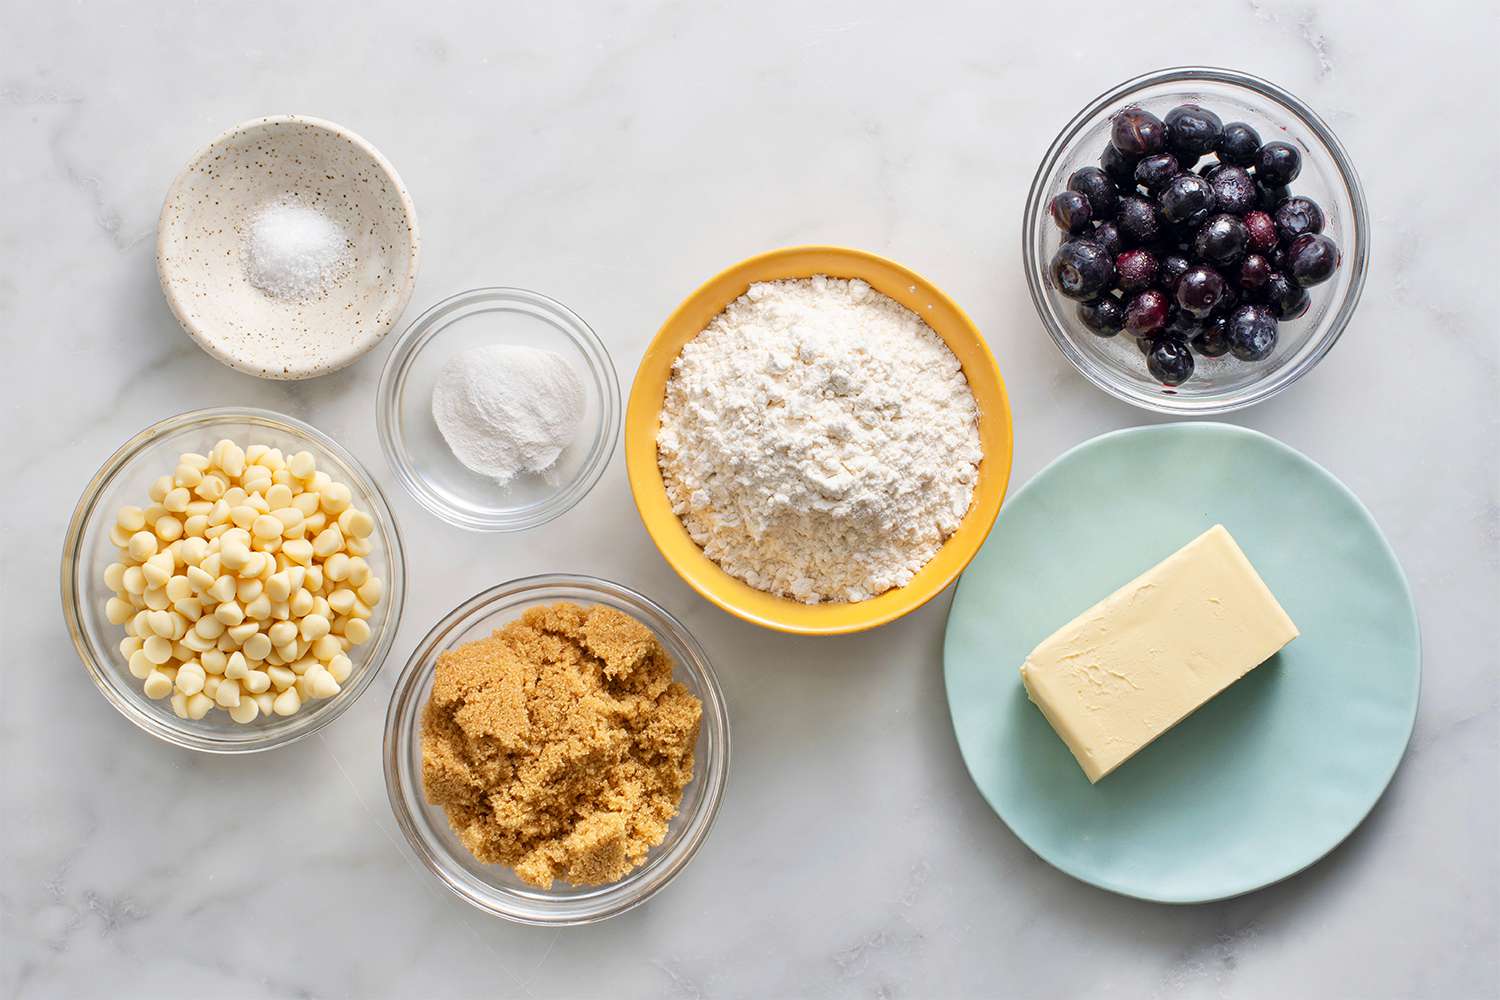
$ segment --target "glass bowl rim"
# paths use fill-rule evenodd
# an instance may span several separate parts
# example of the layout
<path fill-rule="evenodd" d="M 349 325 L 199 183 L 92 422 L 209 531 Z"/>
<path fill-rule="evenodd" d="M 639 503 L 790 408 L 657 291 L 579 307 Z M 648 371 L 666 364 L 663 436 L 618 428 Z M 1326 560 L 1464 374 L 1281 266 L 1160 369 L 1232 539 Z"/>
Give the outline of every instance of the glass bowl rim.
<path fill-rule="evenodd" d="M 65 537 L 61 560 L 60 595 L 65 619 L 73 644 L 95 685 L 117 711 L 144 732 L 175 746 L 195 751 L 225 755 L 257 753 L 292 744 L 324 728 L 345 712 L 371 685 L 391 650 L 404 606 L 406 588 L 404 546 L 399 525 L 382 490 L 363 464 L 350 452 L 314 426 L 289 415 L 258 407 L 222 406 L 185 411 L 153 422 L 120 445 L 90 478 L 73 510 Z M 389 535 L 387 598 L 389 602 L 386 620 L 355 685 L 309 712 L 305 723 L 253 741 L 226 742 L 195 730 L 180 719 L 159 719 L 117 689 L 107 677 L 83 626 L 79 605 L 83 597 L 77 565 L 86 528 L 97 512 L 103 489 L 139 456 L 144 447 L 167 433 L 228 422 L 247 422 L 269 427 L 311 441 L 335 456 L 360 479 L 359 486 L 370 496 L 374 516 Z"/>
<path fill-rule="evenodd" d="M 1038 316 L 1062 355 L 1092 384 L 1114 397 L 1144 410 L 1177 416 L 1206 416 L 1227 413 L 1257 404 L 1281 392 L 1313 368 L 1327 355 L 1346 329 L 1361 298 L 1368 272 L 1370 238 L 1367 203 L 1361 182 L 1346 149 L 1321 116 L 1298 97 L 1266 79 L 1237 70 L 1207 66 L 1175 66 L 1152 71 L 1127 80 L 1088 102 L 1060 131 L 1047 150 L 1032 180 L 1023 216 L 1022 253 L 1030 295 Z M 1350 282 L 1335 312 L 1324 319 L 1313 350 L 1296 364 L 1280 370 L 1227 398 L 1145 395 L 1132 390 L 1105 374 L 1074 343 L 1049 310 L 1042 263 L 1033 252 L 1038 226 L 1043 224 L 1047 179 L 1062 156 L 1072 148 L 1084 128 L 1112 106 L 1129 101 L 1141 91 L 1161 84 L 1204 82 L 1223 84 L 1249 91 L 1281 107 L 1302 122 L 1326 152 L 1334 166 L 1350 203 L 1355 252 L 1345 263 L 1350 269 Z"/>
<path fill-rule="evenodd" d="M 408 493 L 426 510 L 458 528 L 481 532 L 520 531 L 546 524 L 581 502 L 600 481 L 616 450 L 621 420 L 621 393 L 617 372 L 607 346 L 591 326 L 567 305 L 543 293 L 518 287 L 496 285 L 465 289 L 443 298 L 418 315 L 397 338 L 383 366 L 376 391 L 377 432 L 385 458 Z M 604 387 L 595 442 L 576 477 L 565 487 L 523 513 L 494 512 L 478 513 L 457 507 L 429 484 L 411 462 L 398 410 L 398 398 L 416 358 L 442 328 L 439 321 L 465 307 L 480 302 L 519 302 L 540 310 L 558 333 L 570 339 L 584 356 L 589 369 Z"/>
<path fill-rule="evenodd" d="M 383 744 L 383 765 L 388 801 L 408 847 L 427 871 L 459 898 L 485 912 L 518 923 L 540 926 L 563 926 L 593 923 L 627 912 L 656 894 L 684 870 L 706 840 L 718 815 L 727 781 L 731 752 L 729 719 L 724 696 L 710 661 L 697 639 L 677 618 L 652 599 L 623 584 L 586 574 L 541 574 L 513 579 L 477 592 L 444 615 L 418 643 L 396 681 L 386 715 Z M 402 780 L 402 754 L 418 739 L 423 667 L 454 635 L 486 616 L 526 600 L 534 593 L 560 588 L 577 592 L 582 600 L 595 593 L 610 596 L 647 615 L 647 627 L 667 632 L 689 655 L 679 658 L 679 666 L 695 678 L 704 707 L 703 724 L 711 727 L 719 751 L 712 757 L 695 761 L 694 781 L 706 782 L 705 792 L 678 840 L 668 850 L 677 853 L 656 867 L 646 865 L 581 899 L 514 902 L 503 890 L 475 891 L 452 873 L 414 817 L 407 798 L 421 797 L 420 774 L 414 774 L 411 789 Z"/>

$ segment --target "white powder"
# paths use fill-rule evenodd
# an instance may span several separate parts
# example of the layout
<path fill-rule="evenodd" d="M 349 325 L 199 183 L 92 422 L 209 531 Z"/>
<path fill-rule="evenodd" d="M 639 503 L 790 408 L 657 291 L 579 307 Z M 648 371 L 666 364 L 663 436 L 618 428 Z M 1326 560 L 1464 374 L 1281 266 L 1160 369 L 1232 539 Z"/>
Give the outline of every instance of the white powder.
<path fill-rule="evenodd" d="M 250 225 L 244 256 L 248 280 L 268 296 L 280 299 L 307 299 L 324 293 L 349 267 L 350 257 L 346 235 L 338 224 L 318 210 L 293 204 L 272 204 L 258 214 Z"/>
<path fill-rule="evenodd" d="M 521 346 L 492 345 L 469 349 L 448 360 L 440 373 L 432 394 L 432 411 L 436 423 L 452 452 L 468 469 L 504 485 L 522 473 L 542 473 L 550 469 L 575 436 L 587 405 L 583 384 L 568 361 L 554 352 Z"/>
<path fill-rule="evenodd" d="M 671 505 L 698 546 L 727 572 L 760 590 L 810 603 L 863 600 L 909 582 L 957 527 L 971 505 L 981 454 L 976 403 L 955 355 L 917 315 L 861 281 L 820 277 L 755 284 L 682 349 L 668 383 L 657 437 L 659 461 Z"/>

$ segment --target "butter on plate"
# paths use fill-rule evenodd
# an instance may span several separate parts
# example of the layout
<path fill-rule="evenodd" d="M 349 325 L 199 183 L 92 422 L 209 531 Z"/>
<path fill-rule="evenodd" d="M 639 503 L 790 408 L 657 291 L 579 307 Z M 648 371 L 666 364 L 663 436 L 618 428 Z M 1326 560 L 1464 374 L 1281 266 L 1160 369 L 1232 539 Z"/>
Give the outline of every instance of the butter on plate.
<path fill-rule="evenodd" d="M 1295 639 L 1300 633 L 1226 529 L 1218 524 L 1042 641 L 1019 670 L 1029 696 L 1075 756 L 1091 783 L 1097 782 L 1188 715 Z"/>

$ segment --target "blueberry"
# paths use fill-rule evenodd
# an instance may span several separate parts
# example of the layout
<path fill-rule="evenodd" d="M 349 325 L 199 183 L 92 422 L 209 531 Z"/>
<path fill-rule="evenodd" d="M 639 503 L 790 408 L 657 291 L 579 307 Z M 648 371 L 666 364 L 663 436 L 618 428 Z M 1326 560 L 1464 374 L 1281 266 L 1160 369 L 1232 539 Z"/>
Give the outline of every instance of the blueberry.
<path fill-rule="evenodd" d="M 1320 234 L 1308 233 L 1296 238 L 1287 248 L 1287 271 L 1296 283 L 1305 288 L 1318 284 L 1328 279 L 1339 265 L 1340 255 L 1337 246 L 1328 238 Z"/>
<path fill-rule="evenodd" d="M 1122 246 L 1121 234 L 1116 224 L 1112 222 L 1103 222 L 1095 225 L 1090 239 L 1104 247 L 1112 258 L 1120 253 Z"/>
<path fill-rule="evenodd" d="M 1273 271 L 1266 281 L 1262 294 L 1267 306 L 1275 317 L 1283 321 L 1289 321 L 1299 318 L 1307 312 L 1311 301 L 1310 293 L 1280 271 Z"/>
<path fill-rule="evenodd" d="M 1137 163 L 1134 176 L 1137 184 L 1144 187 L 1153 195 L 1158 194 L 1173 177 L 1182 172 L 1176 157 L 1169 153 L 1160 153 L 1144 157 Z"/>
<path fill-rule="evenodd" d="M 1147 368 L 1151 375 L 1166 386 L 1177 386 L 1187 380 L 1193 372 L 1194 364 L 1191 352 L 1185 343 L 1174 338 L 1164 336 L 1153 339 L 1147 356 Z"/>
<path fill-rule="evenodd" d="M 1226 164 L 1220 166 L 1206 177 L 1212 188 L 1221 211 L 1238 215 L 1243 214 L 1253 208 L 1256 202 L 1257 192 L 1255 181 L 1249 172 L 1240 166 Z"/>
<path fill-rule="evenodd" d="M 1245 167 L 1253 165 L 1261 144 L 1260 135 L 1249 125 L 1242 122 L 1232 122 L 1224 125 L 1216 149 L 1219 159 L 1225 163 Z"/>
<path fill-rule="evenodd" d="M 1174 153 L 1180 151 L 1196 158 L 1214 150 L 1221 138 L 1223 127 L 1220 118 L 1213 112 L 1193 104 L 1186 104 L 1173 109 L 1163 119 L 1167 129 L 1167 145 Z"/>
<path fill-rule="evenodd" d="M 1115 114 L 1111 126 L 1111 145 L 1128 156 L 1140 157 L 1162 151 L 1166 147 L 1167 129 L 1163 122 L 1153 114 L 1140 108 L 1131 106 Z"/>
<path fill-rule="evenodd" d="M 1149 287 L 1154 283 L 1158 270 L 1158 259 L 1148 250 L 1141 248 L 1121 252 L 1117 257 L 1115 263 L 1118 285 L 1122 290 L 1131 291 Z"/>
<path fill-rule="evenodd" d="M 1309 233 L 1321 233 L 1324 225 L 1323 213 L 1317 204 L 1310 199 L 1299 196 L 1286 198 L 1278 205 L 1273 214 L 1279 237 L 1282 242 L 1289 243 L 1302 235 Z"/>
<path fill-rule="evenodd" d="M 1112 337 L 1122 329 L 1124 322 L 1124 307 L 1119 299 L 1106 295 L 1095 300 L 1082 303 L 1077 308 L 1078 315 L 1083 324 L 1092 332 L 1102 337 Z"/>
<path fill-rule="evenodd" d="M 1260 294 L 1267 284 L 1274 271 L 1268 259 L 1260 254 L 1249 254 L 1241 263 L 1236 276 L 1236 283 L 1241 290 L 1251 295 Z"/>
<path fill-rule="evenodd" d="M 1185 341 L 1190 340 L 1202 331 L 1206 321 L 1175 305 L 1169 308 L 1167 320 L 1163 329 L 1164 334 Z"/>
<path fill-rule="evenodd" d="M 1127 302 L 1125 310 L 1125 329 L 1137 337 L 1148 335 L 1162 328 L 1166 321 L 1168 309 L 1168 300 L 1163 293 L 1155 289 L 1147 289 L 1139 292 Z"/>
<path fill-rule="evenodd" d="M 1191 268 L 1183 274 L 1177 286 L 1175 297 L 1179 306 L 1195 316 L 1204 317 L 1210 314 L 1221 302 L 1227 291 L 1226 283 L 1218 272 L 1210 268 L 1200 266 Z"/>
<path fill-rule="evenodd" d="M 1066 296 L 1081 300 L 1091 299 L 1107 290 L 1114 280 L 1115 276 L 1112 259 L 1098 243 L 1086 240 L 1073 240 L 1063 244 L 1051 260 L 1050 272 L 1054 285 Z"/>
<path fill-rule="evenodd" d="M 1098 221 L 1107 220 L 1114 217 L 1117 208 L 1118 196 L 1116 185 L 1100 167 L 1086 166 L 1075 170 L 1069 178 L 1067 188 L 1084 196 L 1089 202 L 1093 220 Z"/>
<path fill-rule="evenodd" d="M 1267 253 L 1277 246 L 1278 238 L 1276 226 L 1271 215 L 1264 211 L 1255 210 L 1245 213 L 1242 219 L 1247 231 L 1248 239 L 1248 248 L 1253 252 Z"/>
<path fill-rule="evenodd" d="M 1126 155 L 1112 145 L 1106 145 L 1100 159 L 1100 164 L 1107 177 L 1115 183 L 1120 193 L 1127 193 L 1135 189 L 1134 170 L 1139 157 Z"/>
<path fill-rule="evenodd" d="M 1299 175 L 1301 168 L 1301 155 L 1294 145 L 1276 140 L 1261 146 L 1257 153 L 1254 166 L 1257 178 L 1260 182 L 1269 186 L 1286 186 Z"/>
<path fill-rule="evenodd" d="M 1148 355 L 1152 346 L 1153 338 L 1149 336 L 1137 337 L 1132 338 L 1142 355 Z"/>
<path fill-rule="evenodd" d="M 1242 305 L 1228 317 L 1226 336 L 1230 349 L 1236 358 L 1245 361 L 1257 361 L 1266 358 L 1275 347 L 1278 329 L 1277 320 L 1268 308 L 1262 305 Z"/>
<path fill-rule="evenodd" d="M 1189 226 L 1197 226 L 1215 210 L 1216 200 L 1209 182 L 1203 178 L 1193 174 L 1180 174 L 1171 180 L 1159 195 L 1158 202 L 1163 218 L 1171 223 Z"/>
<path fill-rule="evenodd" d="M 1276 207 L 1290 195 L 1288 188 L 1283 186 L 1269 185 L 1257 182 L 1257 195 L 1255 207 L 1268 213 L 1273 213 Z"/>
<path fill-rule="evenodd" d="M 1088 229 L 1092 215 L 1089 200 L 1083 195 L 1070 190 L 1061 192 L 1051 199 L 1049 210 L 1053 221 L 1064 231 L 1076 237 Z"/>
<path fill-rule="evenodd" d="M 1220 357 L 1229 352 L 1229 345 L 1227 337 L 1228 321 L 1227 316 L 1215 316 L 1208 320 L 1204 327 L 1189 343 L 1192 348 L 1205 357 L 1214 358 Z"/>
<path fill-rule="evenodd" d="M 1192 266 L 1187 258 L 1178 254 L 1167 254 L 1161 258 L 1158 270 L 1158 282 L 1161 288 L 1171 296 L 1175 296 L 1180 281 L 1183 276 Z"/>
<path fill-rule="evenodd" d="M 1131 196 L 1120 199 L 1117 220 L 1122 240 L 1128 244 L 1137 245 L 1154 241 L 1160 233 L 1160 220 L 1156 207 L 1150 202 L 1142 198 Z"/>
<path fill-rule="evenodd" d="M 1236 263 L 1244 256 L 1248 243 L 1248 232 L 1243 222 L 1233 214 L 1221 213 L 1210 217 L 1198 231 L 1194 240 L 1194 251 L 1199 258 L 1217 265 L 1226 266 Z"/>

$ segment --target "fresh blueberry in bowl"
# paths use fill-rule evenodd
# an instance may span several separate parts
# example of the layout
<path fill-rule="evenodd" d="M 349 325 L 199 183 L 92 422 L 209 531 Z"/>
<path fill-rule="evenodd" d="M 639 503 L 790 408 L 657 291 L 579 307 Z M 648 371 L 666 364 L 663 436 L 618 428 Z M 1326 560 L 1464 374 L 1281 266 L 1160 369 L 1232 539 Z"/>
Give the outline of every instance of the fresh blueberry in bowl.
<path fill-rule="evenodd" d="M 1157 153 L 1143 158 L 1137 163 L 1134 176 L 1137 184 L 1145 188 L 1153 195 L 1158 194 L 1173 177 L 1182 172 L 1177 157 L 1170 153 Z"/>
<path fill-rule="evenodd" d="M 1268 213 L 1273 213 L 1276 207 L 1289 196 L 1289 189 L 1284 186 L 1266 184 L 1257 180 L 1257 189 L 1256 208 Z"/>
<path fill-rule="evenodd" d="M 1311 303 L 1311 297 L 1307 290 L 1280 271 L 1273 271 L 1268 278 L 1262 291 L 1262 297 L 1274 316 L 1280 320 L 1287 321 L 1299 318 L 1307 312 Z"/>
<path fill-rule="evenodd" d="M 1236 276 L 1236 283 L 1241 291 L 1253 296 L 1261 293 L 1275 272 L 1269 260 L 1262 255 L 1253 253 L 1246 256 L 1240 264 Z"/>
<path fill-rule="evenodd" d="M 1169 305 L 1166 295 L 1157 289 L 1147 289 L 1139 292 L 1126 302 L 1124 321 L 1125 329 L 1135 336 L 1140 337 L 1151 334 L 1163 328 L 1166 321 Z"/>
<path fill-rule="evenodd" d="M 1196 233 L 1193 245 L 1194 252 L 1199 259 L 1221 266 L 1228 266 L 1237 262 L 1244 256 L 1248 243 L 1248 233 L 1244 224 L 1238 217 L 1227 213 L 1221 213 L 1210 217 Z"/>
<path fill-rule="evenodd" d="M 1167 130 L 1167 147 L 1175 153 L 1179 152 L 1191 156 L 1193 160 L 1214 150 L 1222 135 L 1223 128 L 1221 120 L 1216 114 L 1195 104 L 1185 104 L 1170 110 L 1163 120 Z"/>
<path fill-rule="evenodd" d="M 1178 283 L 1178 304 L 1195 316 L 1205 316 L 1217 309 L 1229 292 L 1222 274 L 1210 267 L 1190 267 Z"/>
<path fill-rule="evenodd" d="M 1264 185 L 1284 187 L 1296 179 L 1301 170 L 1301 153 L 1288 142 L 1274 141 L 1261 146 L 1256 155 L 1254 167 L 1257 179 Z"/>
<path fill-rule="evenodd" d="M 1266 212 L 1258 209 L 1244 213 L 1242 219 L 1247 231 L 1248 247 L 1251 251 L 1266 254 L 1278 245 L 1278 233 L 1272 216 Z"/>
<path fill-rule="evenodd" d="M 1100 156 L 1100 166 L 1105 173 L 1117 186 L 1118 190 L 1122 193 L 1132 190 L 1135 186 L 1134 171 L 1140 157 L 1124 154 L 1112 144 L 1107 144 Z"/>
<path fill-rule="evenodd" d="M 1111 337 L 1119 333 L 1124 324 L 1124 306 L 1118 298 L 1107 295 L 1091 301 L 1080 303 L 1077 310 L 1081 322 L 1092 332 L 1102 337 Z"/>
<path fill-rule="evenodd" d="M 1213 358 L 1221 357 L 1230 351 L 1227 334 L 1229 320 L 1227 316 L 1218 315 L 1210 318 L 1196 335 L 1190 341 L 1191 348 L 1204 357 Z"/>
<path fill-rule="evenodd" d="M 1119 287 L 1127 292 L 1149 287 L 1155 282 L 1158 271 L 1158 259 L 1149 249 L 1137 248 L 1120 253 L 1115 260 L 1115 268 Z"/>
<path fill-rule="evenodd" d="M 1118 256 L 1123 246 L 1120 232 L 1115 222 L 1101 222 L 1094 226 L 1090 239 L 1104 247 L 1111 257 Z"/>
<path fill-rule="evenodd" d="M 1151 340 L 1150 348 L 1146 356 L 1147 368 L 1151 375 L 1164 385 L 1174 387 L 1183 383 L 1192 375 L 1194 364 L 1192 354 L 1187 345 L 1182 341 L 1170 336 L 1159 336 Z"/>
<path fill-rule="evenodd" d="M 1294 281 L 1305 289 L 1327 280 L 1337 268 L 1340 258 L 1337 246 L 1325 236 L 1315 233 L 1310 233 L 1297 237 L 1287 248 L 1287 270 Z"/>
<path fill-rule="evenodd" d="M 1157 278 L 1159 286 L 1171 296 L 1175 296 L 1180 280 L 1192 266 L 1191 262 L 1185 257 L 1179 254 L 1169 253 L 1161 257 Z"/>
<path fill-rule="evenodd" d="M 1323 213 L 1317 204 L 1309 198 L 1298 196 L 1292 196 L 1282 201 L 1276 208 L 1272 216 L 1275 223 L 1280 241 L 1289 244 L 1297 238 L 1308 233 L 1321 233 L 1324 225 Z"/>
<path fill-rule="evenodd" d="M 1199 266 L 1191 268 L 1183 274 L 1177 285 L 1175 296 L 1177 304 L 1183 309 L 1196 316 L 1205 317 L 1220 305 L 1228 291 L 1222 275 L 1208 267 Z"/>
<path fill-rule="evenodd" d="M 1259 361 L 1269 356 L 1277 343 L 1278 323 L 1267 306 L 1255 304 L 1246 304 L 1239 307 L 1228 316 L 1226 338 L 1231 352 L 1241 361 Z"/>
<path fill-rule="evenodd" d="M 1186 226 L 1200 225 L 1216 208 L 1216 199 L 1209 181 L 1195 174 L 1185 173 L 1174 176 L 1158 195 L 1158 204 L 1163 218 L 1169 223 Z"/>
<path fill-rule="evenodd" d="M 1075 170 L 1069 178 L 1067 186 L 1069 190 L 1082 195 L 1088 200 L 1093 221 L 1102 222 L 1113 218 L 1117 210 L 1118 192 L 1115 183 L 1102 168 L 1090 166 L 1086 166 Z"/>
<path fill-rule="evenodd" d="M 1156 240 L 1161 232 L 1161 221 L 1157 209 L 1150 201 L 1136 196 L 1128 196 L 1120 200 L 1116 221 L 1123 241 L 1133 245 L 1149 244 Z"/>
<path fill-rule="evenodd" d="M 1077 236 L 1089 229 L 1092 218 L 1090 203 L 1085 196 L 1077 192 L 1069 190 L 1058 193 L 1051 201 L 1050 210 L 1053 219 L 1059 228 L 1072 235 Z"/>
<path fill-rule="evenodd" d="M 1163 151 L 1167 140 L 1167 130 L 1162 120 L 1150 112 L 1138 107 L 1128 107 L 1117 113 L 1111 122 L 1111 144 L 1122 153 L 1128 156 L 1140 157 Z"/>
<path fill-rule="evenodd" d="M 1221 163 L 1212 173 L 1206 176 L 1214 193 L 1219 211 L 1242 216 L 1255 206 L 1257 196 L 1256 181 L 1244 167 Z"/>
<path fill-rule="evenodd" d="M 1242 122 L 1231 122 L 1224 125 L 1216 148 L 1219 161 L 1242 167 L 1253 166 L 1261 145 L 1260 135 L 1249 124 Z"/>
<path fill-rule="evenodd" d="M 1073 240 L 1062 244 L 1052 259 L 1050 271 L 1053 282 L 1064 295 L 1079 300 L 1091 299 L 1105 292 L 1116 279 L 1112 260 L 1104 248 L 1097 243 L 1086 240 Z"/>

